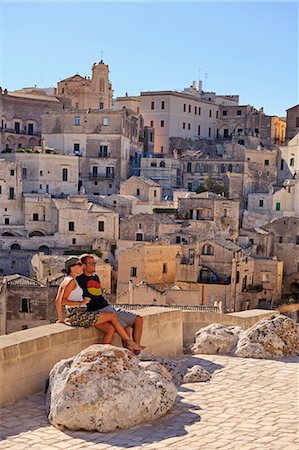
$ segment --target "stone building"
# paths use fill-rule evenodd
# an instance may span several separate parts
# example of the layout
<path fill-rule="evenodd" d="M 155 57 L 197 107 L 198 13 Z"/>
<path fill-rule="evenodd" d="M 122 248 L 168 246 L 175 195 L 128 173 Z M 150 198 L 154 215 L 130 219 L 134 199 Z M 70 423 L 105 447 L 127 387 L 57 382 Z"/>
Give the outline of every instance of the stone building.
<path fill-rule="evenodd" d="M 0 133 L 0 151 L 4 151 L 15 150 L 19 148 L 29 148 L 33 149 L 35 146 L 40 145 L 41 133 L 41 115 L 50 110 L 62 110 L 63 104 L 53 95 L 47 95 L 45 90 L 37 88 L 28 88 L 12 92 L 0 89 L 0 118 L 1 122 Z"/>
<path fill-rule="evenodd" d="M 2 323 L 0 334 L 5 334 L 10 333 L 24 329 L 40 326 L 56 321 L 57 315 L 55 305 L 55 299 L 58 285 L 53 284 L 45 285 L 32 279 L 17 274 L 4 277 L 1 279 L 0 284 L 4 294 L 1 298 L 1 303 L 3 315 L 1 315 Z"/>
<path fill-rule="evenodd" d="M 139 110 L 143 117 L 145 125 L 154 128 L 155 134 L 154 153 L 163 154 L 169 153 L 169 139 L 172 137 L 180 137 L 194 140 L 201 137 L 213 140 L 216 136 L 216 120 L 218 117 L 219 106 L 215 102 L 204 97 L 203 93 L 195 87 L 181 92 L 173 91 L 153 91 L 141 92 L 139 99 L 139 105 L 136 97 L 118 97 L 116 103 L 118 108 L 127 107 L 132 107 Z"/>
<path fill-rule="evenodd" d="M 22 169 L 20 165 L 13 161 L 7 161 L 3 159 L 0 159 L 0 234 L 12 235 L 22 229 L 23 222 L 22 199 L 23 188 Z"/>
<path fill-rule="evenodd" d="M 162 191 L 161 186 L 150 178 L 146 178 L 142 176 L 132 176 L 127 180 L 122 183 L 120 189 L 120 195 L 131 195 L 136 197 L 140 200 L 144 202 L 153 203 L 160 203 L 162 196 Z"/>
<path fill-rule="evenodd" d="M 272 246 L 270 256 L 275 256 L 278 260 L 283 262 L 283 283 L 282 293 L 287 296 L 294 296 L 299 300 L 299 219 L 297 214 L 297 217 L 284 217 L 273 220 L 262 227 L 265 230 L 272 235 Z"/>
<path fill-rule="evenodd" d="M 68 110 L 61 113 L 50 113 L 42 116 L 42 122 L 43 136 L 47 145 L 54 148 L 59 154 L 75 154 L 80 156 L 80 184 L 84 186 L 86 192 L 95 195 L 109 195 L 118 191 L 121 182 L 131 176 L 133 163 L 142 152 L 143 144 L 143 122 L 142 117 L 131 114 L 124 110 L 119 111 L 105 110 Z"/>
<path fill-rule="evenodd" d="M 286 179 L 290 179 L 294 177 L 297 171 L 299 173 L 299 131 L 294 137 L 287 142 L 285 146 L 280 146 L 279 149 L 277 166 L 278 176 L 278 181 L 277 179 L 278 184 L 282 184 Z"/>
<path fill-rule="evenodd" d="M 158 158 L 146 157 L 141 158 L 140 163 L 140 176 L 151 179 L 155 181 L 161 186 L 162 190 L 162 194 L 163 198 L 172 198 L 173 194 L 173 189 L 180 188 L 181 183 L 180 160 L 169 157 Z"/>
<path fill-rule="evenodd" d="M 236 311 L 250 309 L 261 303 L 269 306 L 280 299 L 281 292 L 283 263 L 275 259 L 262 257 L 257 259 L 252 257 L 231 241 L 222 239 L 202 240 L 190 246 L 182 246 L 182 254 L 177 256 L 177 263 L 175 284 L 185 289 L 189 288 L 199 291 L 198 299 L 199 305 L 210 305 L 222 303 L 221 309 L 228 311 Z"/>
<path fill-rule="evenodd" d="M 120 222 L 120 240 L 143 241 L 151 242 L 165 239 L 175 231 L 180 229 L 180 225 L 175 223 L 174 219 L 165 214 L 147 214 L 139 213 L 141 214 L 130 215 L 123 218 Z"/>
<path fill-rule="evenodd" d="M 139 244 L 131 248 L 121 251 L 118 256 L 118 270 L 117 293 L 119 295 L 128 289 L 130 280 L 135 284 L 142 281 L 145 281 L 151 284 L 158 285 L 162 284 L 166 286 L 174 283 L 175 275 L 176 255 L 181 249 L 180 245 L 145 244 Z"/>
<path fill-rule="evenodd" d="M 188 231 L 190 232 L 190 229 L 196 229 L 198 234 L 211 238 L 217 237 L 234 238 L 238 235 L 239 223 L 239 201 L 226 198 L 210 192 L 203 192 L 205 193 L 197 194 L 189 193 L 188 197 L 180 198 L 178 200 L 178 217 L 186 219 L 189 221 L 190 227 Z"/>
<path fill-rule="evenodd" d="M 5 160 L 15 162 L 20 167 L 22 180 L 22 189 L 24 193 L 50 194 L 52 196 L 59 196 L 77 194 L 79 182 L 79 157 L 72 155 L 64 155 L 27 152 L 25 153 L 17 152 L 15 153 L 6 153 L 2 155 Z M 0 162 L 0 168 L 3 163 Z"/>
<path fill-rule="evenodd" d="M 286 137 L 287 141 L 291 140 L 298 132 L 299 134 L 299 104 L 287 109 L 287 120 Z"/>
<path fill-rule="evenodd" d="M 109 68 L 102 59 L 99 63 L 94 63 L 92 67 L 92 77 L 82 77 L 78 73 L 57 83 L 57 97 L 61 99 L 66 105 L 68 107 L 75 109 L 99 109 L 112 110 L 113 106 L 113 93 L 112 86 L 109 80 Z"/>
<path fill-rule="evenodd" d="M 250 105 L 220 105 L 219 110 L 219 117 L 217 121 L 217 138 L 229 139 L 235 136 L 239 138 L 240 144 L 244 140 L 244 136 L 255 136 L 260 138 L 264 144 L 284 143 L 285 138 L 286 128 L 286 124 L 285 120 L 276 116 L 266 116 L 262 108 L 258 110 Z"/>

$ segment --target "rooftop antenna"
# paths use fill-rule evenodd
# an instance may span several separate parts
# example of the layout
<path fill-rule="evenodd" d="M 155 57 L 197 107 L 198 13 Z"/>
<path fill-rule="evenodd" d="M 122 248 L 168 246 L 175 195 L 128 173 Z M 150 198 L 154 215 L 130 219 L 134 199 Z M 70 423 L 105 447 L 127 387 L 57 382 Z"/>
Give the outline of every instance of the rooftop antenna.
<path fill-rule="evenodd" d="M 205 88 L 207 91 L 207 85 L 208 73 L 206 70 L 205 75 Z"/>

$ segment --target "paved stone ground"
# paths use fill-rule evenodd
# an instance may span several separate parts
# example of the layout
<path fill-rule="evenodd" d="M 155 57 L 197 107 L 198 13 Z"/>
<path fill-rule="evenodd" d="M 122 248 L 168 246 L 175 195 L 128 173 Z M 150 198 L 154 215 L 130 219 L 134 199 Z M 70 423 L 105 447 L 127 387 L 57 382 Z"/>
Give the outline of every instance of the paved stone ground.
<path fill-rule="evenodd" d="M 253 450 L 267 449 L 276 450 L 299 450 L 298 420 L 298 359 L 279 360 L 264 360 L 244 359 L 218 355 L 206 355 L 184 356 L 190 362 L 201 365 L 213 374 L 211 381 L 205 383 L 185 384 L 180 388 L 176 404 L 168 414 L 157 422 L 128 430 L 104 434 L 97 433 L 60 431 L 49 425 L 44 408 L 44 395 L 40 393 L 23 400 L 12 406 L 2 409 L 0 428 L 1 435 L 0 449 L 38 449 L 42 450 L 55 449 L 91 449 L 106 450 L 135 449 L 212 450 L 216 449 Z"/>

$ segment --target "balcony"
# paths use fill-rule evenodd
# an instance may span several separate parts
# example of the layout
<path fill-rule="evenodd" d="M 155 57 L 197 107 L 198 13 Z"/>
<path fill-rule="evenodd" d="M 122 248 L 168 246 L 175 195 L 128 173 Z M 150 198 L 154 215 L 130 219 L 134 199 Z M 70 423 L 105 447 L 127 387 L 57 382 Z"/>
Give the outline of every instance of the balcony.
<path fill-rule="evenodd" d="M 27 130 L 17 130 L 14 128 L 1 127 L 0 130 L 1 132 L 10 133 L 21 135 L 34 136 L 40 137 L 41 135 L 41 133 L 33 132 L 31 132 Z"/>
<path fill-rule="evenodd" d="M 113 179 L 115 178 L 115 174 L 113 173 L 89 173 L 89 178 L 94 180 L 109 179 Z"/>

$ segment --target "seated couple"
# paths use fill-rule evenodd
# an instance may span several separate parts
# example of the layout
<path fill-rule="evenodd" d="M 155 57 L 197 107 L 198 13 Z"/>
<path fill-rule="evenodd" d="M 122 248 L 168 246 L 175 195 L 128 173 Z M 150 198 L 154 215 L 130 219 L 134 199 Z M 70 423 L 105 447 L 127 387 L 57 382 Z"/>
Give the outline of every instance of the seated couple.
<path fill-rule="evenodd" d="M 102 291 L 99 277 L 94 272 L 96 263 L 94 257 L 88 254 L 84 254 L 80 258 L 73 256 L 66 259 L 64 271 L 66 276 L 60 285 L 58 291 L 56 298 L 56 306 L 59 322 L 69 324 L 73 326 L 88 327 L 94 326 L 100 330 L 104 331 L 103 344 L 111 344 L 115 332 L 122 338 L 123 346 L 137 354 L 144 348 L 140 344 L 142 332 L 143 321 L 142 317 L 120 308 L 116 308 L 109 304 L 102 294 Z M 67 318 L 64 320 L 63 310 L 63 306 L 66 306 Z M 130 328 L 133 328 L 133 340 L 130 336 Z"/>

